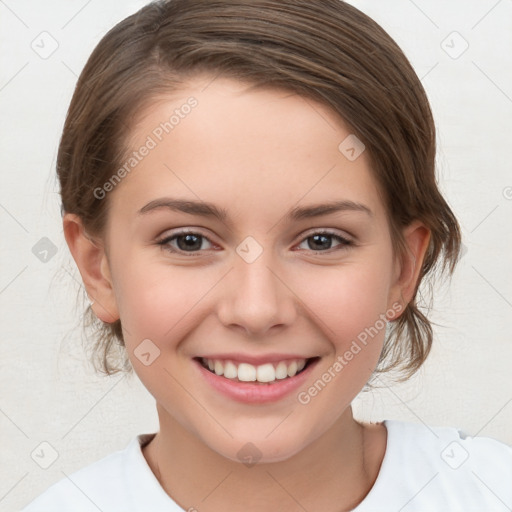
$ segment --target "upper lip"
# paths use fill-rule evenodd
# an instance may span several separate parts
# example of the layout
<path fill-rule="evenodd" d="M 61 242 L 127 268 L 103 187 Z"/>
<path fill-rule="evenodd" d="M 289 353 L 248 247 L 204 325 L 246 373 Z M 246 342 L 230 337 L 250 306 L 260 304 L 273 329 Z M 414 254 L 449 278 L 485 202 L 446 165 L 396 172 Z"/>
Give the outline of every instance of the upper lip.
<path fill-rule="evenodd" d="M 317 356 L 306 356 L 298 354 L 269 354 L 256 356 L 252 355 L 237 353 L 218 353 L 218 354 L 198 356 L 199 358 L 225 360 L 232 360 L 241 363 L 245 362 L 255 366 L 263 364 L 295 359 L 306 360 Z"/>

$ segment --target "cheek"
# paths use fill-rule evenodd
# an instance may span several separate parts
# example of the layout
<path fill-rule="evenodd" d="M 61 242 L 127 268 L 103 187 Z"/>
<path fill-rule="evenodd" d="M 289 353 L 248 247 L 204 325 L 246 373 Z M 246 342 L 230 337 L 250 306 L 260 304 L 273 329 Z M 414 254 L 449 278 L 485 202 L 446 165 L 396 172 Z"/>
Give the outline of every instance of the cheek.
<path fill-rule="evenodd" d="M 296 290 L 300 290 L 297 294 L 310 311 L 311 318 L 324 330 L 325 336 L 341 349 L 348 343 L 366 329 L 374 325 L 387 310 L 387 299 L 389 287 L 388 278 L 380 265 L 361 261 L 345 266 L 326 268 L 318 268 L 305 279 L 303 275 L 296 285 Z"/>
<path fill-rule="evenodd" d="M 143 261 L 126 257 L 123 262 L 123 270 L 117 283 L 116 293 L 122 325 L 126 332 L 125 341 L 127 347 L 138 343 L 145 338 L 151 339 L 160 346 L 164 342 L 167 346 L 172 339 L 179 340 L 185 331 L 191 328 L 206 301 L 201 300 L 215 284 L 218 278 L 202 270 L 191 268 L 167 265 L 161 261 L 157 264 L 147 260 Z"/>
<path fill-rule="evenodd" d="M 310 282 L 316 285 L 301 289 L 301 296 L 308 298 L 304 302 L 311 311 L 309 315 L 316 327 L 320 328 L 329 348 L 328 354 L 316 380 L 311 383 L 311 387 L 303 389 L 298 397 L 299 403 L 307 405 L 310 415 L 323 418 L 326 423 L 333 423 L 364 387 L 374 371 L 379 359 L 386 332 L 386 322 L 380 317 L 386 313 L 387 305 L 387 280 L 379 265 L 372 265 L 352 262 L 342 267 L 317 270 L 314 277 Z"/>

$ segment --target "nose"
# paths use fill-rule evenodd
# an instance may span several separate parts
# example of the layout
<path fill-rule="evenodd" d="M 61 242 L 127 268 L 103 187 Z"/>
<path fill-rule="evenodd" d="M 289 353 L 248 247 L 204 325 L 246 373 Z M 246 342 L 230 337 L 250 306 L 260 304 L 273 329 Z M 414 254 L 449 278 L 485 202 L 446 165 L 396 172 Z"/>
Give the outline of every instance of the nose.
<path fill-rule="evenodd" d="M 233 269 L 226 275 L 220 288 L 221 297 L 218 303 L 218 317 L 225 327 L 242 329 L 249 337 L 261 337 L 268 336 L 268 332 L 279 327 L 283 329 L 292 324 L 296 315 L 295 297 L 293 293 L 293 287 L 282 274 L 281 268 L 272 258 L 270 250 L 265 250 L 256 260 L 249 263 L 236 255 Z"/>

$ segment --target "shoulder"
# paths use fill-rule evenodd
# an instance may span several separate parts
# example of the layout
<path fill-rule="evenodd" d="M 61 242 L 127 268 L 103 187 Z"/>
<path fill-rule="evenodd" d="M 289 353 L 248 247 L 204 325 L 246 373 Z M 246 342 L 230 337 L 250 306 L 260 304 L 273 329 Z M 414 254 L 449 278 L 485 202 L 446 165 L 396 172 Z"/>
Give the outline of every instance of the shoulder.
<path fill-rule="evenodd" d="M 67 476 L 53 485 L 23 509 L 22 512 L 72 512 L 123 511 L 139 510 L 135 507 L 141 493 L 145 493 L 146 504 L 151 505 L 152 496 L 164 500 L 169 500 L 153 475 L 144 460 L 140 446 L 155 434 L 144 434 L 134 438 L 126 448 L 113 453 Z"/>
<path fill-rule="evenodd" d="M 392 448 L 398 449 L 398 455 L 404 457 L 404 451 L 399 449 L 399 445 L 405 445 L 409 448 L 412 462 L 420 460 L 429 466 L 452 469 L 447 474 L 466 474 L 476 472 L 503 472 L 503 476 L 512 476 L 512 447 L 498 440 L 483 436 L 470 436 L 460 429 L 453 427 L 430 426 L 408 422 L 389 420 L 385 422 L 389 435 L 394 442 Z M 512 480 L 507 480 L 509 485 Z"/>
<path fill-rule="evenodd" d="M 469 436 L 458 428 L 433 426 L 394 420 L 386 420 L 387 438 L 386 452 L 375 484 L 359 510 L 364 511 L 382 510 L 382 499 L 386 500 L 392 507 L 409 511 L 440 510 L 468 512 L 475 511 L 498 512 L 512 509 L 512 447 L 495 439 L 482 436 Z"/>

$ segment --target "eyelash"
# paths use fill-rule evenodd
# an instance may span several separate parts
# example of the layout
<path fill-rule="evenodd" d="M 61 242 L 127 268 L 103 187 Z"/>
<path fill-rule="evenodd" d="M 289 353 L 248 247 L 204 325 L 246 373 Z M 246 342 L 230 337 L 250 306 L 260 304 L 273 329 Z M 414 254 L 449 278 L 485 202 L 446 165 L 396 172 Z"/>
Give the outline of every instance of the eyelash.
<path fill-rule="evenodd" d="M 189 252 L 172 248 L 168 245 L 171 241 L 181 236 L 190 235 L 195 235 L 206 240 L 212 244 L 214 243 L 209 238 L 197 232 L 191 231 L 181 231 L 176 233 L 157 242 L 157 245 L 161 246 L 165 250 L 172 253 L 182 254 L 188 257 L 192 257 L 202 251 L 195 251 Z M 326 235 L 338 239 L 342 244 L 333 250 L 329 249 L 324 251 L 317 251 L 311 250 L 314 254 L 325 253 L 331 253 L 338 250 L 342 250 L 354 245 L 354 242 L 339 235 L 333 232 L 325 230 L 314 232 L 302 239 L 299 245 L 305 241 L 317 235 Z"/>

